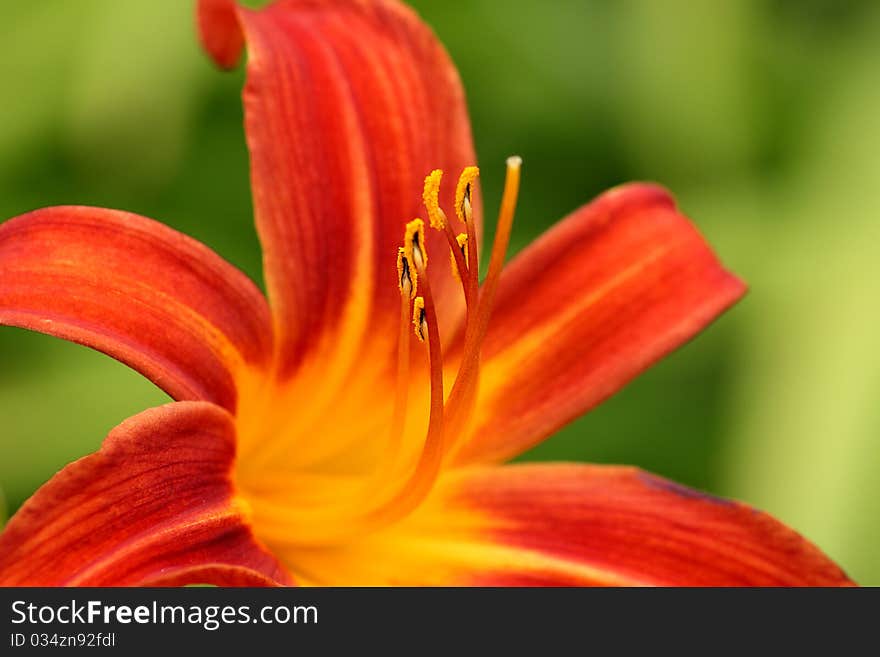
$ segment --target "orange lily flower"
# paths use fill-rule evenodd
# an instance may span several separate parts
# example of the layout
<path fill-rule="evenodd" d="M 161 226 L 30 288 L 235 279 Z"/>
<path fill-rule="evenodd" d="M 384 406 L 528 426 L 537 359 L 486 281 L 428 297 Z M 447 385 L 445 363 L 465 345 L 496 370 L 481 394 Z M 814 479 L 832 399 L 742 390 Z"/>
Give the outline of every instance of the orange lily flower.
<path fill-rule="evenodd" d="M 28 500 L 0 534 L 0 585 L 172 585 L 198 582 L 222 585 L 839 585 L 852 583 L 822 552 L 782 523 L 743 504 L 711 497 L 630 467 L 583 465 L 501 465 L 614 393 L 645 368 L 695 335 L 743 294 L 745 286 L 724 268 L 666 191 L 648 183 L 620 186 L 574 212 L 503 267 L 518 192 L 520 160 L 511 157 L 486 278 L 478 281 L 481 225 L 475 156 L 461 83 L 443 47 L 412 11 L 392 0 L 278 0 L 261 11 L 245 9 L 228 0 L 200 0 L 197 17 L 203 44 L 219 66 L 234 67 L 246 45 L 249 54 L 244 102 L 257 230 L 262 243 L 268 300 L 251 281 L 205 246 L 150 219 L 104 208 L 56 207 L 32 212 L 0 224 L 0 323 L 47 333 L 103 351 L 144 374 L 176 401 L 129 418 L 109 434 L 99 451 L 66 466 Z"/>

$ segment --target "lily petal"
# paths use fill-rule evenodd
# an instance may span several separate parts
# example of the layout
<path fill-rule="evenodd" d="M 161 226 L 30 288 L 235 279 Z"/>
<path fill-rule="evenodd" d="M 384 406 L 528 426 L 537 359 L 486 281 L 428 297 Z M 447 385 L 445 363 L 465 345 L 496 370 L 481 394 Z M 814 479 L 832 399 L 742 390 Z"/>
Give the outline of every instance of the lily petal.
<path fill-rule="evenodd" d="M 161 575 L 143 581 L 142 585 L 148 587 L 176 587 L 197 584 L 211 584 L 224 587 L 275 587 L 283 583 L 251 568 L 218 564 L 205 565 L 165 569 Z M 289 584 L 290 580 L 281 580 Z"/>
<path fill-rule="evenodd" d="M 465 478 L 458 484 L 462 504 L 472 504 L 493 519 L 495 541 L 568 564 L 571 568 L 517 571 L 512 562 L 476 579 L 499 584 L 589 582 L 608 584 L 636 583 L 662 585 L 763 586 L 826 586 L 852 584 L 845 574 L 812 544 L 770 516 L 737 502 L 711 496 L 634 468 L 572 465 L 530 465 L 488 469 Z"/>
<path fill-rule="evenodd" d="M 724 268 L 691 223 L 676 209 L 674 201 L 664 189 L 649 184 L 632 184 L 613 189 L 564 219 L 515 258 L 503 272 L 490 326 L 482 352 L 480 388 L 470 435 L 457 453 L 457 462 L 503 461 L 528 449 L 619 390 L 622 386 L 666 354 L 688 341 L 745 293 L 745 285 Z"/>
<path fill-rule="evenodd" d="M 443 168 L 453 176 L 476 160 L 460 80 L 442 45 L 413 11 L 394 0 L 354 1 L 280 0 L 259 11 L 243 9 L 230 0 L 200 0 L 198 20 L 203 44 L 219 65 L 227 67 L 237 60 L 243 41 L 249 50 L 244 103 L 257 228 L 263 245 L 266 280 L 280 344 L 281 375 L 289 374 L 308 358 L 321 363 L 322 378 L 339 382 L 352 361 L 365 353 L 361 340 L 380 341 L 386 351 L 394 348 L 393 330 L 398 314 L 396 256 L 406 222 L 422 214 L 422 180 L 432 169 Z M 440 304 L 459 302 L 454 283 L 445 271 L 436 273 L 435 296 Z M 443 237 L 436 233 L 429 236 L 429 251 L 449 252 Z M 443 188 L 445 207 L 452 207 L 454 181 Z M 378 358 L 373 361 L 384 365 L 392 359 Z"/>
<path fill-rule="evenodd" d="M 42 487 L 16 513 L 0 536 L 0 586 L 111 586 L 201 583 L 224 585 L 291 582 L 289 576 L 255 540 L 234 494 L 230 473 L 235 452 L 234 427 L 230 414 L 207 402 L 177 402 L 143 412 L 120 425 L 109 434 L 99 451 L 67 466 Z"/>
<path fill-rule="evenodd" d="M 586 586 L 833 586 L 853 584 L 824 553 L 774 518 L 738 502 L 712 497 L 634 468 L 565 464 L 474 467 L 450 474 L 427 504 L 398 526 L 328 555 L 304 552 L 297 557 L 304 576 L 320 583 L 331 580 L 365 584 L 511 586 L 515 585 Z"/>
<path fill-rule="evenodd" d="M 161 224 L 133 214 L 97 208 L 77 207 L 54 207 L 23 215 L 0 224 L 0 324 L 25 328 L 64 338 L 100 350 L 141 372 L 177 400 L 208 400 L 234 412 L 237 398 L 236 382 L 248 369 L 267 367 L 273 346 L 267 303 L 253 282 L 205 246 Z"/>

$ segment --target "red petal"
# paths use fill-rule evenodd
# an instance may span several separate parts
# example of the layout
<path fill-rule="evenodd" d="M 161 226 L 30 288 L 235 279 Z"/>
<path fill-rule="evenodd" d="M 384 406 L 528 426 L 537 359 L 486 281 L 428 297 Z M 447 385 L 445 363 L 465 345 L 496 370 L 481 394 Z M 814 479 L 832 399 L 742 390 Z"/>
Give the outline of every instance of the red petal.
<path fill-rule="evenodd" d="M 234 497 L 230 474 L 235 450 L 233 418 L 219 407 L 203 402 L 180 402 L 145 411 L 112 430 L 99 451 L 65 467 L 27 501 L 0 534 L 0 586 L 120 586 L 146 584 L 290 582 L 288 575 L 256 541 Z"/>
<path fill-rule="evenodd" d="M 331 357 L 343 362 L 359 357 L 358 342 L 363 339 L 387 341 L 387 349 L 393 349 L 393 330 L 398 314 L 396 256 L 406 222 L 425 213 L 421 205 L 422 179 L 434 168 L 444 168 L 450 178 L 442 191 L 446 207 L 452 207 L 455 176 L 475 159 L 460 79 L 441 44 L 411 10 L 392 0 L 362 1 L 280 0 L 259 11 L 244 10 L 230 2 L 202 0 L 199 5 L 203 44 L 222 66 L 234 60 L 235 39 L 230 31 L 236 17 L 250 53 L 244 99 L 257 227 L 263 244 L 266 279 L 280 339 L 283 372 L 289 372 L 307 356 L 323 357 L 327 369 Z M 444 267 L 437 267 L 435 296 L 441 299 L 456 286 Z M 442 235 L 432 234 L 429 247 L 445 259 L 448 249 Z"/>
<path fill-rule="evenodd" d="M 168 568 L 160 575 L 151 579 L 144 580 L 141 584 L 148 587 L 176 587 L 197 584 L 211 584 L 224 587 L 267 587 L 278 586 L 283 582 L 291 583 L 289 579 L 281 578 L 281 582 L 258 571 L 245 567 L 214 564 L 175 568 Z"/>
<path fill-rule="evenodd" d="M 466 475 L 456 484 L 459 504 L 485 514 L 486 540 L 512 549 L 510 560 L 485 573 L 475 572 L 470 583 L 483 585 L 564 584 L 704 586 L 836 586 L 853 584 L 838 566 L 808 541 L 770 516 L 740 503 L 710 496 L 633 468 L 558 464 L 492 467 Z"/>
<path fill-rule="evenodd" d="M 269 315 L 265 299 L 249 279 L 205 246 L 161 224 L 136 215 L 103 209 L 80 207 L 58 207 L 36 211 L 0 224 L 0 324 L 22 327 L 71 340 L 101 350 L 141 372 L 176 399 L 209 400 L 234 411 L 236 402 L 235 378 L 248 368 L 267 366 L 272 347 Z"/>
<path fill-rule="evenodd" d="M 572 214 L 523 251 L 504 271 L 482 355 L 480 387 L 471 437 L 464 442 L 458 461 L 503 461 L 534 445 L 615 392 L 650 365 L 697 334 L 744 293 L 744 284 L 725 270 L 690 222 L 677 209 L 667 192 L 653 185 L 634 184 L 612 190 Z"/>
<path fill-rule="evenodd" d="M 225 69 L 233 68 L 237 64 L 244 46 L 244 41 L 235 12 L 235 3 L 231 0 L 200 0 L 198 4 L 197 19 L 200 37 L 204 48 L 219 66 Z"/>

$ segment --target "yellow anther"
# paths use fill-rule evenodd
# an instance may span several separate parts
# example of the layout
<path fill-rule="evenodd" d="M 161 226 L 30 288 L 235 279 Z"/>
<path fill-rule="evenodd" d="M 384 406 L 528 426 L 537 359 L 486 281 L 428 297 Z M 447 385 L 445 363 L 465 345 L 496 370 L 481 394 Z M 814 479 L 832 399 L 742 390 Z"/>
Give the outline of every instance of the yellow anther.
<path fill-rule="evenodd" d="M 467 246 L 468 238 L 465 233 L 461 233 L 456 237 L 456 241 L 463 255 L 465 260 L 465 264 L 469 266 Z"/>
<path fill-rule="evenodd" d="M 458 217 L 462 222 L 467 223 L 472 220 L 471 197 L 473 193 L 473 188 L 476 180 L 479 176 L 479 169 L 475 166 L 469 166 L 464 169 L 459 179 L 456 190 L 455 201 L 455 210 Z"/>
<path fill-rule="evenodd" d="M 424 222 L 420 219 L 415 219 L 407 224 L 404 241 L 404 254 L 408 261 L 415 265 L 416 270 L 421 269 L 427 266 L 427 253 L 425 249 L 424 236 Z"/>
<path fill-rule="evenodd" d="M 417 338 L 422 342 L 426 341 L 428 334 L 428 330 L 425 307 L 424 298 L 420 296 L 415 298 L 413 306 L 413 324 Z"/>
<path fill-rule="evenodd" d="M 446 223 L 446 216 L 439 204 L 439 195 L 440 185 L 443 174 L 442 170 L 436 169 L 425 178 L 423 196 L 423 201 L 428 214 L 429 225 L 433 228 L 439 230 L 443 230 Z"/>
<path fill-rule="evenodd" d="M 398 274 L 398 283 L 401 294 L 411 299 L 415 297 L 417 291 L 418 281 L 418 273 L 415 269 L 411 267 L 405 253 L 405 248 L 398 248 L 397 268 Z"/>
<path fill-rule="evenodd" d="M 467 244 L 468 239 L 466 234 L 462 233 L 456 237 L 456 241 L 461 252 L 462 253 L 465 265 L 469 266 Z M 451 264 L 453 276 L 458 280 L 460 280 L 460 272 L 459 272 L 454 251 L 450 251 Z"/>

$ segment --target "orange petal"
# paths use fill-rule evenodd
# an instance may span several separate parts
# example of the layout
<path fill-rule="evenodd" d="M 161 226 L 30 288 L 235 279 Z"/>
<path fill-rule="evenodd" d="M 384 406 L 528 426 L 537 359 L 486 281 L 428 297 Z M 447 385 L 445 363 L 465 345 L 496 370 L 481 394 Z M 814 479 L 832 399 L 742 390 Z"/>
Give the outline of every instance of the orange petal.
<path fill-rule="evenodd" d="M 266 367 L 272 348 L 269 314 L 265 299 L 248 278 L 203 245 L 163 225 L 140 216 L 104 209 L 80 207 L 58 207 L 35 211 L 0 224 L 0 323 L 38 331 L 90 346 L 124 362 L 145 375 L 175 399 L 208 400 L 234 411 L 236 403 L 236 377 L 249 368 Z"/>
<path fill-rule="evenodd" d="M 245 9 L 228 0 L 200 0 L 199 21 L 204 46 L 222 67 L 236 60 L 242 33 L 249 52 L 244 100 L 257 228 L 263 245 L 267 284 L 281 346 L 282 373 L 289 373 L 308 356 L 324 360 L 322 371 L 342 369 L 359 354 L 358 344 L 361 339 L 380 340 L 391 355 L 399 301 L 394 263 L 406 222 L 421 214 L 423 178 L 436 167 L 446 169 L 453 178 L 475 159 L 460 79 L 441 44 L 413 11 L 392 0 L 352 1 L 281 0 L 259 11 Z M 456 283 L 438 267 L 435 296 L 452 304 Z M 442 234 L 429 235 L 429 250 L 449 251 Z M 452 185 L 443 188 L 443 201 L 452 208 Z"/>
<path fill-rule="evenodd" d="M 639 584 L 681 586 L 839 586 L 853 583 L 827 556 L 792 530 L 770 516 L 737 502 L 714 497 L 633 468 L 558 464 L 513 466 L 489 469 L 464 477 L 459 484 L 460 503 L 477 508 L 489 518 L 491 539 L 520 553 L 549 559 L 545 566 L 517 568 L 515 558 L 485 573 L 475 573 L 472 583 L 501 585 L 538 584 Z"/>
<path fill-rule="evenodd" d="M 725 270 L 691 223 L 678 210 L 666 191 L 653 185 L 633 184 L 613 189 L 569 216 L 528 247 L 504 270 L 482 354 L 480 388 L 471 431 L 457 456 L 458 462 L 499 461 L 516 456 L 605 399 L 653 363 L 697 334 L 744 293 L 744 284 Z"/>
<path fill-rule="evenodd" d="M 627 586 L 636 585 L 687 586 L 833 586 L 853 584 L 831 560 L 801 536 L 768 515 L 740 503 L 716 498 L 630 467 L 558 464 L 475 467 L 448 474 L 425 505 L 399 524 L 346 547 L 286 555 L 290 567 L 305 580 L 321 584 L 518 586 L 523 585 Z"/>
<path fill-rule="evenodd" d="M 67 466 L 36 492 L 12 518 L 0 536 L 0 586 L 114 586 L 198 583 L 238 585 L 291 582 L 288 575 L 256 541 L 234 497 L 230 474 L 235 450 L 232 416 L 216 406 L 205 402 L 178 402 L 143 412 L 111 431 L 100 450 Z"/>

